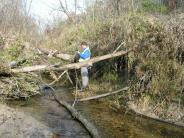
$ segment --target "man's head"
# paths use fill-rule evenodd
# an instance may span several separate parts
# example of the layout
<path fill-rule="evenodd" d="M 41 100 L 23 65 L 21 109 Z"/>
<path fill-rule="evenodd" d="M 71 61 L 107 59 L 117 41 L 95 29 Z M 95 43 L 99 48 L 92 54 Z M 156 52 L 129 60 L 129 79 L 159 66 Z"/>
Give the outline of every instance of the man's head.
<path fill-rule="evenodd" d="M 82 43 L 81 41 L 81 45 L 82 49 L 84 49 L 88 47 L 88 46 L 87 42 L 83 41 Z"/>

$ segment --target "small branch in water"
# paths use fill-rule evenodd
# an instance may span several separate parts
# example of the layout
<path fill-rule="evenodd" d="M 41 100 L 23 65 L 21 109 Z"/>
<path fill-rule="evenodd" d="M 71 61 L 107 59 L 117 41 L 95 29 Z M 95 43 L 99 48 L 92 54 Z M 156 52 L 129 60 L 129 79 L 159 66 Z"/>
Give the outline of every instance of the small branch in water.
<path fill-rule="evenodd" d="M 120 89 L 116 91 L 103 94 L 99 95 L 86 98 L 84 98 L 77 101 L 83 102 L 86 101 L 94 100 L 102 98 L 113 95 L 119 93 L 123 91 L 127 91 L 129 88 L 130 87 L 126 87 L 121 89 Z"/>

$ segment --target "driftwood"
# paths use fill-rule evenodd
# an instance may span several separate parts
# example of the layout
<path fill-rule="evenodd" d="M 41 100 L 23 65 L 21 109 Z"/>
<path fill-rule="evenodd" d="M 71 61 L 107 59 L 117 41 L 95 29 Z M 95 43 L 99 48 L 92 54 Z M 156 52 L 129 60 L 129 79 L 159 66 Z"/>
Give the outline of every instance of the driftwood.
<path fill-rule="evenodd" d="M 49 56 L 53 56 L 54 57 L 59 58 L 66 61 L 73 61 L 74 56 L 67 54 L 62 53 L 57 51 L 53 51 L 43 48 L 37 48 L 39 51 L 40 52 Z"/>
<path fill-rule="evenodd" d="M 92 125 L 94 124 L 92 124 L 86 119 L 74 108 L 68 103 L 62 100 L 59 100 L 56 95 L 55 92 L 54 88 L 50 87 L 52 86 L 47 85 L 48 87 L 52 89 L 52 92 L 51 90 L 53 97 L 54 95 L 54 98 L 56 101 L 57 102 L 68 110 L 74 118 L 78 120 L 86 129 L 93 138 L 100 138 L 100 134 L 99 136 L 97 129 Z"/>
<path fill-rule="evenodd" d="M 111 96 L 112 95 L 117 94 L 123 91 L 127 91 L 129 88 L 130 87 L 126 87 L 121 89 L 120 89 L 116 91 L 103 94 L 99 95 L 86 98 L 84 98 L 77 101 L 83 102 L 86 101 L 94 100 L 107 97 L 107 96 Z"/>
<path fill-rule="evenodd" d="M 12 69 L 11 71 L 14 73 L 24 73 L 28 72 L 43 71 L 49 71 L 53 70 L 54 71 L 67 70 L 72 69 L 76 69 L 80 68 L 84 66 L 89 66 L 93 64 L 94 63 L 108 59 L 114 58 L 120 56 L 128 54 L 131 50 L 127 51 L 122 51 L 110 54 L 109 54 L 102 56 L 97 57 L 90 59 L 90 60 L 78 63 L 74 63 L 65 65 L 58 67 L 53 66 L 55 65 L 38 65 L 27 67 L 22 68 L 18 69 Z"/>

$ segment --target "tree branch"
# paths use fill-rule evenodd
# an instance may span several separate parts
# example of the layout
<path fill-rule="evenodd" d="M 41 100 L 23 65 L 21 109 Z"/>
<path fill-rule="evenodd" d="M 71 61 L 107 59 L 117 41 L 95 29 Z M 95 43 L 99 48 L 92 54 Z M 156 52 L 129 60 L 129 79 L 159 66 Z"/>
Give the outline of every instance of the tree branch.
<path fill-rule="evenodd" d="M 129 88 L 130 87 L 127 87 L 120 89 L 116 91 L 103 94 L 99 95 L 86 98 L 84 98 L 77 101 L 83 102 L 86 101 L 94 100 L 107 97 L 108 96 L 109 96 L 119 93 L 123 91 L 127 91 Z"/>

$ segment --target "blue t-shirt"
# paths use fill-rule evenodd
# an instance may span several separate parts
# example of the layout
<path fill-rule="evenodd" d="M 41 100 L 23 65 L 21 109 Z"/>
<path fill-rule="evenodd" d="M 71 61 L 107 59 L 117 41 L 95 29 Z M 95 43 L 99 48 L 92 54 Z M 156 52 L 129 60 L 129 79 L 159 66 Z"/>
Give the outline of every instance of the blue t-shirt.
<path fill-rule="evenodd" d="M 86 48 L 79 54 L 81 59 L 86 60 L 86 59 L 90 59 L 91 53 L 89 48 L 90 47 Z"/>

